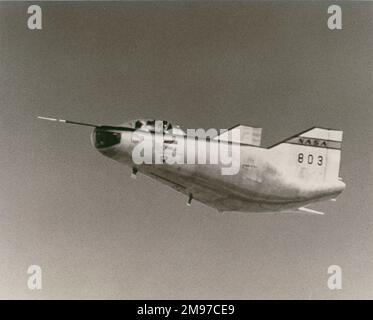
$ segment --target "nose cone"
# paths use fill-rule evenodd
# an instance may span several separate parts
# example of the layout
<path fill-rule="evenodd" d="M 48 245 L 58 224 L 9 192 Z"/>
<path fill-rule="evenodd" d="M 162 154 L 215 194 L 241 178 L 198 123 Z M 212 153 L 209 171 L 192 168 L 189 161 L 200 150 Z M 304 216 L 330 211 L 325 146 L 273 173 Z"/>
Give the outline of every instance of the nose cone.
<path fill-rule="evenodd" d="M 95 128 L 92 133 L 91 140 L 93 145 L 98 149 L 102 149 L 106 148 L 111 147 L 120 143 L 121 139 L 121 133 L 106 129 L 96 128 Z"/>

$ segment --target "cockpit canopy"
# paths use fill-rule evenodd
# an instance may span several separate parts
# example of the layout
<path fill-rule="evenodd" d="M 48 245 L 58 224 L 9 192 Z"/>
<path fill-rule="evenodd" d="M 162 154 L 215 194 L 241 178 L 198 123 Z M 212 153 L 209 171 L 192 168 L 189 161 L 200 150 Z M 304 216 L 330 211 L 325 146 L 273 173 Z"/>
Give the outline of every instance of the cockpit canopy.
<path fill-rule="evenodd" d="M 172 125 L 169 121 L 163 120 L 140 119 L 139 119 L 137 120 L 133 120 L 126 123 L 122 126 L 132 127 L 130 128 L 137 129 L 146 131 L 157 132 L 162 132 L 172 134 L 176 134 L 185 135 L 184 131 L 178 126 Z"/>

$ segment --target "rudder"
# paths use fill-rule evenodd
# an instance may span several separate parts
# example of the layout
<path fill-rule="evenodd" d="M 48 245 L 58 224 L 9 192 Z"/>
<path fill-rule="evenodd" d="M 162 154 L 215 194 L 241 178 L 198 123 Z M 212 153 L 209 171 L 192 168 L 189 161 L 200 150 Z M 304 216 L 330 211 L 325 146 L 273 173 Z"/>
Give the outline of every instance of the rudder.
<path fill-rule="evenodd" d="M 309 129 L 282 141 L 269 148 L 273 150 L 273 158 L 293 176 L 311 181 L 329 181 L 339 179 L 339 172 L 341 156 L 341 148 L 343 131 L 316 127 L 313 127 Z"/>

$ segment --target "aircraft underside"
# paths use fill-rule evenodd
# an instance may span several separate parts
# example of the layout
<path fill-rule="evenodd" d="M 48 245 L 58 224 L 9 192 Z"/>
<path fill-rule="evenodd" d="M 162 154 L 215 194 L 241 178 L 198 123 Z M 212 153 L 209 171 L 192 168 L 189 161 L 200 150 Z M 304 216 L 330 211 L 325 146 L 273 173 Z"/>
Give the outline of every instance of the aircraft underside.
<path fill-rule="evenodd" d="M 245 190 L 244 194 L 222 184 L 217 184 L 197 178 L 194 176 L 184 176 L 166 169 L 161 166 L 154 166 L 150 165 L 140 167 L 138 171 L 188 196 L 192 193 L 193 199 L 198 201 L 221 212 L 269 212 L 284 211 L 304 206 L 312 201 L 306 201 L 288 200 L 276 201 L 269 199 L 267 195 L 262 195 Z"/>

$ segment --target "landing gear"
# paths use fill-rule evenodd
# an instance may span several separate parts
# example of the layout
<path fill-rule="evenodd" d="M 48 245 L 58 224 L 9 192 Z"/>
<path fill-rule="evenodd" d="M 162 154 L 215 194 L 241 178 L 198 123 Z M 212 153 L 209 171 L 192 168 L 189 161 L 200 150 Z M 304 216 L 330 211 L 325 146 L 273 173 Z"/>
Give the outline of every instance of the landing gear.
<path fill-rule="evenodd" d="M 137 175 L 138 169 L 134 167 L 132 169 L 131 177 L 132 179 L 136 179 L 137 177 Z"/>
<path fill-rule="evenodd" d="M 190 193 L 188 198 L 187 205 L 187 206 L 191 206 L 191 203 L 193 199 L 193 195 Z"/>

